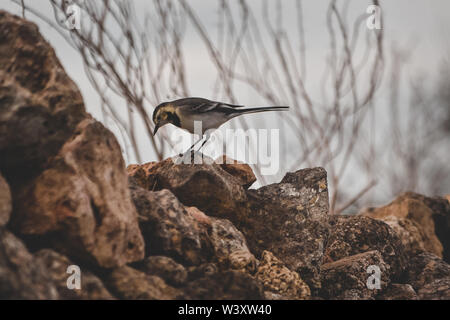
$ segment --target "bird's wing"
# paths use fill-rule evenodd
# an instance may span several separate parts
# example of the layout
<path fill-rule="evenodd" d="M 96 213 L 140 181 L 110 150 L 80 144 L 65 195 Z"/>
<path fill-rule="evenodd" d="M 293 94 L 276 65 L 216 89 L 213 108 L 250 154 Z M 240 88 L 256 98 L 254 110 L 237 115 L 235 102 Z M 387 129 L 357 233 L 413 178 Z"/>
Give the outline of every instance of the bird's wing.
<path fill-rule="evenodd" d="M 209 112 L 214 110 L 227 114 L 231 114 L 236 112 L 236 108 L 244 107 L 242 106 L 223 103 L 219 102 L 209 101 L 208 102 L 202 103 L 192 107 L 191 110 L 201 113 Z"/>
<path fill-rule="evenodd" d="M 206 112 L 211 111 L 217 108 L 220 104 L 219 102 L 210 101 L 199 104 L 191 106 L 191 110 L 194 111 L 202 113 Z"/>
<path fill-rule="evenodd" d="M 202 98 L 186 98 L 175 101 L 175 104 L 182 108 L 189 108 L 193 111 L 201 113 L 208 112 L 220 108 L 233 108 L 239 108 L 244 106 L 224 103 L 210 100 Z"/>
<path fill-rule="evenodd" d="M 239 105 L 224 103 L 220 103 L 221 105 L 235 109 L 233 108 L 242 108 L 245 106 L 243 105 Z"/>

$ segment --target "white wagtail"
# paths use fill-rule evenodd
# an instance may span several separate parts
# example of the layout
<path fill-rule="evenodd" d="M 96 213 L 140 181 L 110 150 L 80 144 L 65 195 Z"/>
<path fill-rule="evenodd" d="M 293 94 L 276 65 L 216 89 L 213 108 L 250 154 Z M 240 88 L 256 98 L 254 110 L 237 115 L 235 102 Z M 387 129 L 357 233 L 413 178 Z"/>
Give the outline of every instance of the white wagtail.
<path fill-rule="evenodd" d="M 202 98 L 185 98 L 159 104 L 155 109 L 153 113 L 153 122 L 155 123 L 154 136 L 159 128 L 169 123 L 194 134 L 194 122 L 199 121 L 202 125 L 202 137 L 189 148 L 186 153 L 193 149 L 195 145 L 203 139 L 203 135 L 207 132 L 207 136 L 198 151 L 202 148 L 209 138 L 210 129 L 216 129 L 229 120 L 239 115 L 261 112 L 287 110 L 289 106 L 281 106 L 261 107 L 242 109 L 244 106 L 213 101 Z"/>

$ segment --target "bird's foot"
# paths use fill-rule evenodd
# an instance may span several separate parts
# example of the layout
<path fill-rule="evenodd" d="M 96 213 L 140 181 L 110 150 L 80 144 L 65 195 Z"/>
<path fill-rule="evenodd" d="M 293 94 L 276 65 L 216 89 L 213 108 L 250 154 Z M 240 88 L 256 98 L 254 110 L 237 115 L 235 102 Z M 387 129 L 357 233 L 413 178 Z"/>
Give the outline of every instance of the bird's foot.
<path fill-rule="evenodd" d="M 178 158 L 176 161 L 177 164 L 192 164 L 195 158 L 195 151 L 193 150 L 189 150 L 184 153 L 179 153 Z"/>

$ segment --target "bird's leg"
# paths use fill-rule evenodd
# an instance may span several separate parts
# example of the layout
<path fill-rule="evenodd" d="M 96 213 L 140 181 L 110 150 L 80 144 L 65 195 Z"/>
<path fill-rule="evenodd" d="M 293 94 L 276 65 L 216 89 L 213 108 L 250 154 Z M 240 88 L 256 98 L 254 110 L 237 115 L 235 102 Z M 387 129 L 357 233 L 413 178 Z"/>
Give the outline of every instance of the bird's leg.
<path fill-rule="evenodd" d="M 197 149 L 197 152 L 199 152 L 209 139 L 211 135 L 210 134 L 206 134 L 206 137 L 204 141 L 200 147 L 201 148 Z"/>
<path fill-rule="evenodd" d="M 184 156 L 190 151 L 194 148 L 195 145 L 203 139 L 203 136 L 198 140 L 188 149 L 183 153 L 180 153 L 179 155 L 180 157 Z"/>

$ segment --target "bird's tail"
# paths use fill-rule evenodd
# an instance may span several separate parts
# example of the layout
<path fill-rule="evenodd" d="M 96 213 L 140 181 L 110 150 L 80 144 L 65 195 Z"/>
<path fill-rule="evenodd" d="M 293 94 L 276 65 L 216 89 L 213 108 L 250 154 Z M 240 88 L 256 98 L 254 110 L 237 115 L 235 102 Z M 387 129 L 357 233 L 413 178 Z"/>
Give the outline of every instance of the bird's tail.
<path fill-rule="evenodd" d="M 242 109 L 235 109 L 236 113 L 234 115 L 248 114 L 253 113 L 263 112 L 270 111 L 287 111 L 289 108 L 289 106 L 271 106 L 269 107 L 261 107 Z"/>

